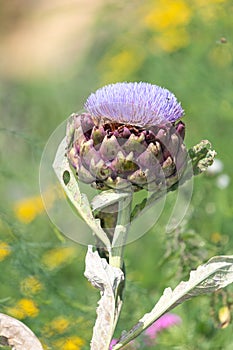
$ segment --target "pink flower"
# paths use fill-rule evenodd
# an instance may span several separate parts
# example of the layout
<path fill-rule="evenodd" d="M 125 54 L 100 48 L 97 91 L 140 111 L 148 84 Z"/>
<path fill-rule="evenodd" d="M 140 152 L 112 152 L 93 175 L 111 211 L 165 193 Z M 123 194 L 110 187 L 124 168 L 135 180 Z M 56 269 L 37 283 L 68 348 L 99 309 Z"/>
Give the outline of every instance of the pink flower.
<path fill-rule="evenodd" d="M 113 338 L 111 341 L 109 350 L 112 350 L 112 347 L 119 341 L 117 339 Z"/>
<path fill-rule="evenodd" d="M 146 328 L 145 335 L 149 337 L 149 339 L 155 339 L 157 335 L 157 332 L 161 332 L 160 331 L 168 328 L 174 325 L 180 324 L 181 323 L 181 319 L 178 315 L 174 314 L 170 314 L 168 313 L 164 315 L 163 315 L 148 328 L 147 329 Z"/>
<path fill-rule="evenodd" d="M 178 315 L 169 313 L 163 315 L 148 328 L 145 330 L 144 334 L 144 338 L 143 340 L 146 346 L 152 346 L 156 343 L 153 341 L 157 338 L 157 333 L 172 326 L 177 325 L 181 323 L 181 319 Z M 138 349 L 140 345 L 137 339 L 132 341 L 127 345 L 127 349 Z M 113 338 L 110 344 L 110 346 L 109 350 L 112 350 L 112 348 L 118 341 L 117 339 Z"/>

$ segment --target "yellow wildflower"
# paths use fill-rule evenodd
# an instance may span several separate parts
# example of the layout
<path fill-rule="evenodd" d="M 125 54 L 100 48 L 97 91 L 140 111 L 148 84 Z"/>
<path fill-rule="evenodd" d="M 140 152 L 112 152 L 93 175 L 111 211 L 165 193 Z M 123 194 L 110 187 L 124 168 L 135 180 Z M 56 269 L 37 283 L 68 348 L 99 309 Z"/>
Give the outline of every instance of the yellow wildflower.
<path fill-rule="evenodd" d="M 104 72 L 102 73 L 103 79 L 103 83 L 106 84 L 112 82 L 120 81 L 129 79 L 132 75 L 141 65 L 143 61 L 144 57 L 142 50 L 135 48 L 130 48 L 132 49 L 123 50 L 113 55 L 108 54 L 104 56 L 100 63 L 100 69 Z"/>
<path fill-rule="evenodd" d="M 144 22 L 149 29 L 154 30 L 161 32 L 169 28 L 173 28 L 179 26 L 183 26 L 188 24 L 191 18 L 191 9 L 186 1 L 180 0 L 175 1 L 173 0 L 158 0 L 154 3 L 153 1 L 153 7 L 147 8 L 147 14 L 144 18 Z"/>
<path fill-rule="evenodd" d="M 37 316 L 39 312 L 39 310 L 37 306 L 33 300 L 24 298 L 26 299 L 20 299 L 14 307 L 8 307 L 7 309 L 7 313 L 8 313 L 12 316 L 18 319 L 22 319 L 26 317 L 29 317 L 33 318 Z"/>
<path fill-rule="evenodd" d="M 0 261 L 2 261 L 11 253 L 10 248 L 10 247 L 6 242 L 0 241 Z"/>
<path fill-rule="evenodd" d="M 155 45 L 159 48 L 166 52 L 173 52 L 181 48 L 186 47 L 189 43 L 189 35 L 186 29 L 184 28 L 172 28 L 170 29 L 165 31 L 159 35 L 154 38 Z"/>
<path fill-rule="evenodd" d="M 145 7 L 144 12 L 146 11 L 146 15 L 143 17 L 143 21 L 146 26 L 151 30 L 155 32 L 155 36 L 152 43 L 154 45 L 155 49 L 162 50 L 166 52 L 173 52 L 181 48 L 186 47 L 189 43 L 189 35 L 187 30 L 187 26 L 191 20 L 192 12 L 191 7 L 185 1 L 181 0 L 176 1 L 170 0 L 159 0 L 155 3 L 153 2 Z"/>
<path fill-rule="evenodd" d="M 64 339 L 56 340 L 58 341 L 54 342 L 54 347 L 56 347 L 56 349 L 63 350 L 78 350 L 82 349 L 82 347 L 85 343 L 85 341 L 81 338 L 77 336 L 71 336 L 71 337 Z"/>
<path fill-rule="evenodd" d="M 22 280 L 20 284 L 20 286 L 21 292 L 27 295 L 35 294 L 41 291 L 43 287 L 40 281 L 34 276 L 28 276 L 28 277 Z"/>
<path fill-rule="evenodd" d="M 34 196 L 24 199 L 23 199 L 17 202 L 14 207 L 15 214 L 18 220 L 25 224 L 27 224 L 34 220 L 37 216 L 44 212 L 44 205 L 42 199 L 40 195 L 36 195 L 38 196 Z M 46 207 L 51 207 L 56 199 L 64 198 L 64 191 L 63 191 L 61 186 L 54 186 L 48 190 L 43 193 L 43 198 L 46 203 Z"/>
<path fill-rule="evenodd" d="M 52 319 L 51 326 L 55 332 L 60 333 L 60 334 L 65 332 L 69 325 L 70 325 L 70 321 L 67 319 L 63 317 L 58 317 L 53 320 Z"/>
<path fill-rule="evenodd" d="M 44 325 L 42 329 L 42 333 L 48 338 L 58 334 L 61 334 L 65 332 L 69 326 L 70 325 L 70 321 L 67 319 L 63 317 L 57 317 L 50 322 Z"/>
<path fill-rule="evenodd" d="M 68 262 L 76 256 L 77 252 L 75 247 L 63 247 L 59 248 L 55 248 L 48 251 L 43 255 L 42 260 L 43 264 L 50 270 L 52 270 Z"/>
<path fill-rule="evenodd" d="M 21 200 L 16 203 L 14 208 L 17 219 L 23 223 L 27 224 L 34 220 L 37 215 L 41 214 L 44 210 L 43 202 L 42 201 L 41 196 L 34 196 L 29 198 Z"/>

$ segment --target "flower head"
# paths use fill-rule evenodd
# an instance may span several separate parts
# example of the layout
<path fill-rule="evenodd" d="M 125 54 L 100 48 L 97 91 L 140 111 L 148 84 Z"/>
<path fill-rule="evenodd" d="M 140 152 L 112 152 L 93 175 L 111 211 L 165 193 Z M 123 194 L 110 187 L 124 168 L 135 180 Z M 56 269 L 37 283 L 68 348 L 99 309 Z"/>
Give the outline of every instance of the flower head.
<path fill-rule="evenodd" d="M 43 254 L 42 258 L 42 262 L 44 265 L 48 270 L 52 270 L 60 267 L 69 262 L 76 256 L 77 252 L 75 247 L 61 247 L 57 248 L 54 248 L 47 251 Z"/>
<path fill-rule="evenodd" d="M 42 290 L 43 288 L 43 286 L 39 280 L 39 279 L 34 276 L 29 276 L 27 277 L 21 281 L 20 285 L 20 289 L 23 294 L 27 295 L 31 295 L 36 294 Z"/>
<path fill-rule="evenodd" d="M 40 195 L 36 196 L 35 196 L 23 199 L 19 201 L 15 204 L 14 209 L 16 216 L 18 220 L 25 224 L 29 223 L 35 219 L 37 215 L 41 214 L 44 210 L 44 206 Z"/>
<path fill-rule="evenodd" d="M 118 83 L 105 86 L 89 96 L 86 102 L 85 107 L 90 114 L 98 118 L 106 118 L 113 122 L 140 126 L 153 125 L 169 122 L 174 122 L 178 119 L 181 118 L 184 112 L 173 93 L 166 89 L 152 84 L 142 82 L 136 83 Z"/>
<path fill-rule="evenodd" d="M 55 341 L 53 345 L 55 346 L 53 348 L 64 350 L 81 350 L 85 344 L 85 340 L 77 336 L 71 336 L 67 338 L 62 338 Z"/>
<path fill-rule="evenodd" d="M 0 261 L 2 261 L 11 253 L 10 246 L 5 242 L 0 241 Z"/>
<path fill-rule="evenodd" d="M 18 301 L 15 306 L 9 307 L 7 309 L 7 313 L 8 313 L 12 316 L 19 319 L 23 319 L 27 317 L 29 317 L 33 318 L 37 316 L 39 312 L 39 310 L 35 302 L 31 299 L 23 298 Z"/>
<path fill-rule="evenodd" d="M 90 184 L 99 189 L 123 189 L 130 188 L 137 192 L 143 188 L 153 192 L 165 187 L 170 187 L 178 181 L 185 168 L 187 155 L 183 142 L 185 125 L 180 121 L 175 123 L 183 114 L 183 110 L 173 94 L 167 90 L 157 86 L 142 82 L 140 83 L 119 83 L 106 86 L 98 90 L 88 98 L 85 106 L 89 113 L 72 114 L 67 126 L 67 156 L 71 164 L 75 169 L 79 180 Z"/>

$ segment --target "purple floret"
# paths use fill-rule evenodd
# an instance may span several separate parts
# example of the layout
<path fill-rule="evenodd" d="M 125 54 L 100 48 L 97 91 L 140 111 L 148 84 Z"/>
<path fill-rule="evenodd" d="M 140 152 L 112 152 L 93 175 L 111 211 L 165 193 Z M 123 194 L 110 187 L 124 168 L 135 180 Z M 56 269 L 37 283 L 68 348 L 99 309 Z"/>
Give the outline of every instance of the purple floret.
<path fill-rule="evenodd" d="M 169 122 L 173 123 L 174 122 L 183 116 L 184 112 L 180 104 L 173 93 L 166 89 L 152 84 L 142 82 L 136 83 L 121 83 L 111 84 L 99 89 L 90 95 L 85 104 L 85 107 L 89 113 L 98 118 L 106 118 L 113 122 L 142 126 L 157 125 Z"/>

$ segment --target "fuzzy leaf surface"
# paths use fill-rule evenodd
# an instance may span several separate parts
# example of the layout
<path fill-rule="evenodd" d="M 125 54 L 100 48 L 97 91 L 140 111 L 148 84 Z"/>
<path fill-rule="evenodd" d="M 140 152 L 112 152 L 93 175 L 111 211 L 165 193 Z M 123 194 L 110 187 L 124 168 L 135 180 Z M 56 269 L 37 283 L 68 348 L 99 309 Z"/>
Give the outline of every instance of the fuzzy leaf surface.
<path fill-rule="evenodd" d="M 166 288 L 162 296 L 151 311 L 143 316 L 135 326 L 128 332 L 123 334 L 118 343 L 112 348 L 116 350 L 121 348 L 137 336 L 147 328 L 160 317 L 165 313 L 174 308 L 185 301 L 197 296 L 200 295 L 214 292 L 225 287 L 233 282 L 233 256 L 217 256 L 212 258 L 205 264 L 199 266 L 195 271 L 191 271 L 189 280 L 185 282 L 183 281 L 177 285 L 177 287 L 173 290 L 170 288 Z"/>
<path fill-rule="evenodd" d="M 122 192 L 116 193 L 115 191 L 111 190 L 106 190 L 99 194 L 94 197 L 91 203 L 93 211 L 96 210 L 102 210 L 102 209 L 111 205 L 119 202 L 120 199 L 127 198 L 129 195 L 130 194 L 126 192 Z"/>
<path fill-rule="evenodd" d="M 66 138 L 64 138 L 60 144 L 57 151 L 53 165 L 53 167 L 58 178 L 69 199 L 84 220 L 98 237 L 106 246 L 106 247 L 110 247 L 110 242 L 106 234 L 102 228 L 101 228 L 99 220 L 95 219 L 92 213 L 90 204 L 86 195 L 80 192 L 77 180 L 74 175 L 70 167 L 67 157 L 65 156 L 66 152 Z"/>
<path fill-rule="evenodd" d="M 113 334 L 115 326 L 115 322 L 118 318 L 118 314 L 121 307 L 121 300 L 116 301 L 115 296 L 119 286 L 124 281 L 124 273 L 118 268 L 110 266 L 105 259 L 101 258 L 100 257 L 97 251 L 93 252 L 92 246 L 89 246 L 86 257 L 86 267 L 84 275 L 94 287 L 100 290 L 101 298 L 98 303 L 97 312 L 97 318 L 94 326 L 92 339 L 91 342 L 91 350 L 108 350 Z"/>
<path fill-rule="evenodd" d="M 42 346 L 40 342 L 33 332 L 23 323 L 16 319 L 7 315 L 0 313 L 0 349 L 1 345 L 5 345 L 10 346 L 11 349 L 18 350 L 43 350 Z"/>

